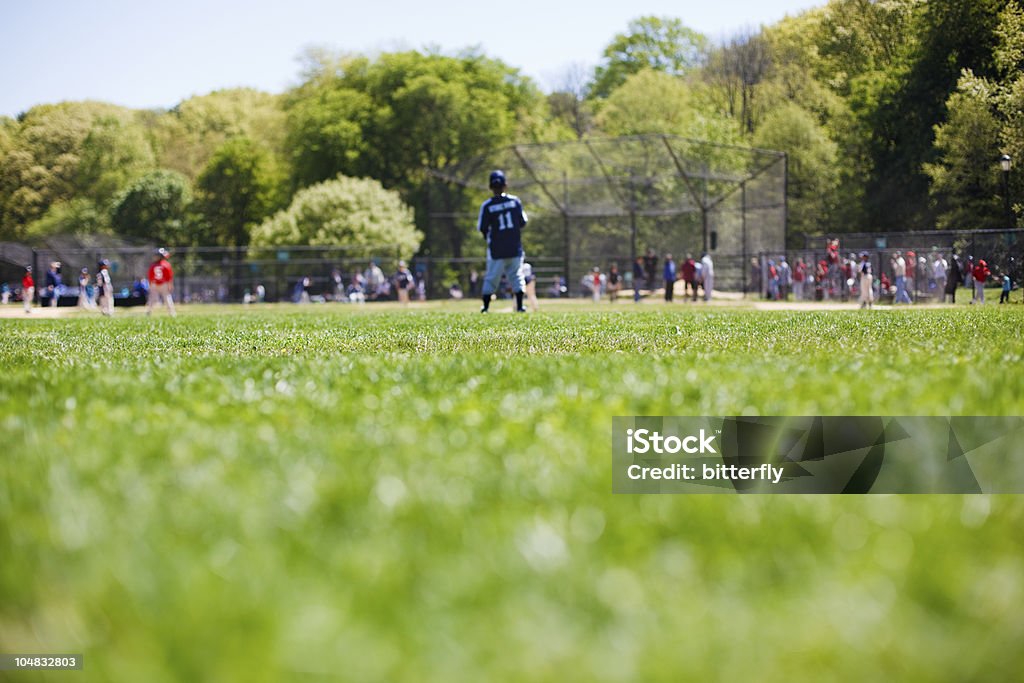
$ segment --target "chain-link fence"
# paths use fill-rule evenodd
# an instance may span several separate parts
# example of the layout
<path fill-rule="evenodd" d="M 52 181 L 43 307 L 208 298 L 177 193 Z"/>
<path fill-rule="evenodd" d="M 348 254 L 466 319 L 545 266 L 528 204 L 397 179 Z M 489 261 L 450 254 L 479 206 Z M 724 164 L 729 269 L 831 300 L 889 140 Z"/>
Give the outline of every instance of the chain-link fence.
<path fill-rule="evenodd" d="M 211 303 L 301 301 L 390 301 L 398 298 L 400 258 L 397 246 L 349 249 L 338 247 L 231 248 L 209 247 L 171 248 L 170 259 L 174 273 L 176 299 L 186 303 Z M 142 305 L 146 299 L 148 267 L 154 259 L 155 248 L 114 241 L 85 245 L 75 240 L 55 240 L 36 247 L 8 243 L 0 244 L 0 282 L 6 284 L 12 300 L 19 298 L 21 278 L 27 265 L 33 266 L 38 297 L 48 298 L 45 286 L 47 271 L 54 267 L 62 282 L 58 305 L 65 306 L 78 304 L 80 274 L 87 269 L 91 287 L 100 259 L 108 260 L 117 306 Z M 408 260 L 410 299 L 458 298 L 479 295 L 486 263 L 483 257 L 451 258 L 420 257 Z M 540 296 L 566 293 L 550 286 L 552 279 L 561 282 L 561 259 L 539 257 L 530 259 Z"/>

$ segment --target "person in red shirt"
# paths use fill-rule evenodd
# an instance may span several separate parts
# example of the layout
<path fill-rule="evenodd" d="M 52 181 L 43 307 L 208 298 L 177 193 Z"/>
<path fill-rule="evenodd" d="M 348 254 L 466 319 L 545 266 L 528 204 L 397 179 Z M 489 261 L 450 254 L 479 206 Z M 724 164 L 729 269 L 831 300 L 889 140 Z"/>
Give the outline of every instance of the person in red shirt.
<path fill-rule="evenodd" d="M 975 292 L 974 297 L 970 303 L 975 303 L 984 304 L 984 287 L 987 280 L 991 273 L 985 260 L 979 259 L 972 272 L 974 282 Z"/>
<path fill-rule="evenodd" d="M 173 270 L 168 260 L 169 253 L 163 248 L 159 248 L 150 266 L 147 278 L 150 284 L 146 312 L 149 316 L 153 307 L 160 299 L 164 302 L 172 316 L 176 315 L 173 300 Z"/>
<path fill-rule="evenodd" d="M 802 300 L 804 297 L 804 289 L 803 289 L 807 274 L 807 269 L 806 265 L 801 258 L 798 258 L 793 271 L 793 286 L 794 296 L 796 300 Z"/>
<path fill-rule="evenodd" d="M 22 297 L 24 308 L 26 314 L 31 314 L 35 290 L 31 266 L 26 266 L 25 273 L 22 279 Z"/>
<path fill-rule="evenodd" d="M 685 301 L 687 296 L 687 292 L 692 291 L 692 300 L 697 301 L 696 276 L 696 265 L 691 253 L 687 253 L 684 261 L 681 267 L 681 273 L 684 284 L 683 300 Z"/>

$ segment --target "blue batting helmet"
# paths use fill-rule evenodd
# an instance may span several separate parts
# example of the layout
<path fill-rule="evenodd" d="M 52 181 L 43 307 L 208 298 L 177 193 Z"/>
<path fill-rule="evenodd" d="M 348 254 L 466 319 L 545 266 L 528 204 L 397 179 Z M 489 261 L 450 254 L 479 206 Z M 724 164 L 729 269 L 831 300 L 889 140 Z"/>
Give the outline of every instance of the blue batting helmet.
<path fill-rule="evenodd" d="M 506 178 L 504 172 L 500 170 L 495 170 L 491 172 L 489 180 L 489 186 L 502 185 L 506 185 Z"/>

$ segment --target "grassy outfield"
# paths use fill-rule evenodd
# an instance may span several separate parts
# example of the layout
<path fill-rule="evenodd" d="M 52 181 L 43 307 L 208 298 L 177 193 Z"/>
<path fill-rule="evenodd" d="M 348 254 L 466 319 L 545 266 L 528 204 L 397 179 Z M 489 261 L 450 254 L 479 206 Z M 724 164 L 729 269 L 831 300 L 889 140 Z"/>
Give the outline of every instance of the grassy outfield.
<path fill-rule="evenodd" d="M 1024 671 L 1024 498 L 1011 496 L 611 496 L 611 417 L 638 414 L 1024 415 L 1024 309 L 1017 307 L 813 312 L 644 307 L 481 316 L 467 306 L 454 312 L 334 308 L 192 309 L 174 319 L 140 317 L 0 320 L 0 652 L 84 652 L 84 672 L 6 674 L 10 680 L 141 681 L 280 681 L 1007 680 Z"/>

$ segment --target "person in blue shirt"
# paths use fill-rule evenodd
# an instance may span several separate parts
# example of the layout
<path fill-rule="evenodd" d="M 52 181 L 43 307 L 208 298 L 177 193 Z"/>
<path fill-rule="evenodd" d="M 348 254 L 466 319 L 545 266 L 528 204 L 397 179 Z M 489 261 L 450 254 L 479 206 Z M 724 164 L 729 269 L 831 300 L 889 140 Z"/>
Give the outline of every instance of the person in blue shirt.
<path fill-rule="evenodd" d="M 524 256 L 521 239 L 521 231 L 528 219 L 519 198 L 508 194 L 504 171 L 496 170 L 490 174 L 489 183 L 493 196 L 482 204 L 478 221 L 478 229 L 487 241 L 487 263 L 482 290 L 482 313 L 488 312 L 492 295 L 496 290 L 503 274 L 512 286 L 515 295 L 517 312 L 526 312 L 523 303 L 525 283 L 522 271 Z"/>
<path fill-rule="evenodd" d="M 1012 288 L 1012 280 L 1008 274 L 1004 273 L 1002 277 L 1002 288 L 999 302 L 1000 304 L 1009 302 L 1010 293 Z"/>
<path fill-rule="evenodd" d="M 676 278 L 676 266 L 671 253 L 667 253 L 665 257 L 663 272 L 663 277 L 665 288 L 664 297 L 666 302 L 672 302 Z"/>

